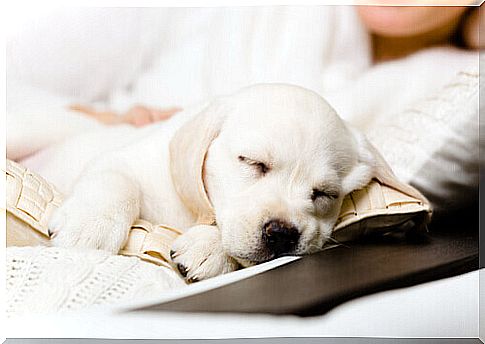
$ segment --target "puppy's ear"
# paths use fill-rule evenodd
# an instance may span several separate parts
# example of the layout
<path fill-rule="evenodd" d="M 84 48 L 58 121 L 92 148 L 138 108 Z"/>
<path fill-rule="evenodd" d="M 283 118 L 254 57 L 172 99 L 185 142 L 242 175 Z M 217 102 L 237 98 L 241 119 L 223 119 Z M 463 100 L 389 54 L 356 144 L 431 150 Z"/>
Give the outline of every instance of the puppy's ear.
<path fill-rule="evenodd" d="M 345 195 L 351 193 L 352 191 L 360 189 L 367 185 L 376 174 L 376 162 L 374 156 L 369 148 L 370 144 L 362 134 L 351 128 L 350 131 L 352 132 L 356 142 L 357 156 L 357 164 L 352 169 L 344 178 L 342 184 L 342 190 Z"/>
<path fill-rule="evenodd" d="M 170 170 L 175 189 L 182 201 L 194 215 L 197 219 L 197 224 L 213 224 L 215 221 L 215 213 L 206 191 L 203 179 L 204 164 L 207 152 L 212 142 L 218 135 L 221 129 L 224 119 L 224 115 L 223 104 L 221 100 L 216 100 L 209 105 L 193 118 L 188 120 L 183 126 L 178 129 L 172 138 L 169 145 L 170 163 Z"/>
<path fill-rule="evenodd" d="M 344 179 L 342 187 L 345 195 L 353 191 L 364 187 L 373 179 L 377 179 L 383 184 L 421 200 L 425 204 L 429 204 L 428 200 L 417 190 L 408 184 L 401 182 L 394 174 L 390 167 L 378 151 L 368 140 L 363 134 L 352 128 L 350 128 L 356 141 L 358 153 L 358 163 Z"/>

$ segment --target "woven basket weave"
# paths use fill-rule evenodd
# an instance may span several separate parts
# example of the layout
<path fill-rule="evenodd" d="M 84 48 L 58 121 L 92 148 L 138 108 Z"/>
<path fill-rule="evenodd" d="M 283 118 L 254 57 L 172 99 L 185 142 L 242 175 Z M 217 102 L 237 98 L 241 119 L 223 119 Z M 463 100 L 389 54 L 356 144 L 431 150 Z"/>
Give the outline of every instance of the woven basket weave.
<path fill-rule="evenodd" d="M 48 221 L 54 210 L 62 203 L 63 197 L 54 186 L 35 173 L 8 159 L 5 170 L 7 195 L 6 199 L 7 221 L 7 246 L 20 246 L 49 245 Z M 373 180 L 367 186 L 346 196 L 343 202 L 340 214 L 333 231 L 333 237 L 340 242 L 354 240 L 366 234 L 396 228 L 410 220 L 417 219 L 424 223 L 427 214 L 431 211 L 429 206 L 418 199 L 382 184 L 377 180 Z M 132 226 L 126 243 L 119 253 L 128 256 L 136 256 L 144 260 L 160 265 L 170 266 L 170 249 L 174 240 L 180 235 L 181 231 L 166 225 L 155 225 L 143 220 L 137 220 Z"/>

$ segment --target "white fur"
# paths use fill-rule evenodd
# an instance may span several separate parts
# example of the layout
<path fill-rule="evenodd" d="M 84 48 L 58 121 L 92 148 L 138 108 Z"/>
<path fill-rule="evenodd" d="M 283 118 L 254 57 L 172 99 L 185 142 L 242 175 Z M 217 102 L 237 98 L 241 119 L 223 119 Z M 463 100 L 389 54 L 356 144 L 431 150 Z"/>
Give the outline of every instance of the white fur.
<path fill-rule="evenodd" d="M 168 145 L 173 134 L 190 118 L 200 112 L 200 108 L 186 111 L 173 119 L 141 129 L 122 127 L 107 128 L 73 138 L 23 162 L 34 169 L 41 159 L 43 167 L 36 170 L 68 194 L 67 199 L 54 215 L 49 227 L 55 234 L 54 241 L 57 245 L 102 248 L 115 253 L 122 247 L 131 223 L 138 217 L 157 223 L 165 223 L 187 231 L 174 243 L 174 262 L 181 264 L 189 271 L 187 278 L 202 279 L 233 270 L 237 267 L 236 261 L 245 265 L 252 264 L 272 258 L 261 239 L 261 227 L 270 219 L 280 219 L 297 226 L 300 236 L 294 254 L 306 254 L 319 250 L 330 235 L 345 194 L 368 183 L 373 173 L 373 159 L 362 146 L 367 144 L 349 129 L 325 100 L 315 93 L 299 87 L 280 84 L 263 84 L 246 88 L 217 102 L 224 105 L 224 118 L 220 132 L 208 149 L 204 170 L 204 184 L 215 211 L 217 226 L 197 226 L 196 219 L 179 197 L 174 188 L 170 174 Z M 239 160 L 239 155 L 265 162 L 271 169 L 263 177 L 251 166 Z M 339 194 L 335 199 L 326 198 L 311 202 L 312 188 L 330 188 Z"/>

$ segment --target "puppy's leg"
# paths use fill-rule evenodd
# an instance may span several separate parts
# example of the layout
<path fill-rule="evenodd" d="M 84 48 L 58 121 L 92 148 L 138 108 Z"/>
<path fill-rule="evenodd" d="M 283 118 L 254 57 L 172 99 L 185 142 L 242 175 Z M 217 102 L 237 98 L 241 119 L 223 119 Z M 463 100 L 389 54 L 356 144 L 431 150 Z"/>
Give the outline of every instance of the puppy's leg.
<path fill-rule="evenodd" d="M 193 282 L 212 277 L 229 272 L 234 271 L 238 268 L 238 263 L 224 252 L 220 236 L 220 230 L 215 226 L 199 225 L 191 228 L 177 239 L 172 246 L 171 255 L 173 262 L 177 264 L 178 269 L 188 282 Z"/>
<path fill-rule="evenodd" d="M 116 254 L 126 241 L 129 229 L 135 219 L 139 216 L 140 208 L 139 188 L 131 179 L 115 171 L 99 171 L 84 174 L 75 185 L 72 193 L 54 213 L 49 223 L 49 228 L 54 246 L 73 247 L 80 247 L 106 250 Z"/>

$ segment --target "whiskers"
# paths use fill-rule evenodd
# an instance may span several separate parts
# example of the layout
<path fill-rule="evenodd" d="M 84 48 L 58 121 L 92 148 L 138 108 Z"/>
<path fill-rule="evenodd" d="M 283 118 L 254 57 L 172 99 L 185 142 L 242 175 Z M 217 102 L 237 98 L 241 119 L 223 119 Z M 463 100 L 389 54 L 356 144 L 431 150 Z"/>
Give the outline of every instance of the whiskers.
<path fill-rule="evenodd" d="M 350 248 L 350 246 L 340 242 L 334 238 L 329 236 L 321 248 L 323 250 L 342 246 L 348 248 Z"/>

